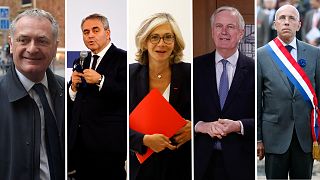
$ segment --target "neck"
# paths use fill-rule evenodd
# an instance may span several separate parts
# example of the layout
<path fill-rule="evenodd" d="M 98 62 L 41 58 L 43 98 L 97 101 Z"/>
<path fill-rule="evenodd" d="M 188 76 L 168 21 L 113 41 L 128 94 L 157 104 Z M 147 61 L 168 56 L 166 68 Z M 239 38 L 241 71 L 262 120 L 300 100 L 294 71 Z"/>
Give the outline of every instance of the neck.
<path fill-rule="evenodd" d="M 159 62 L 149 61 L 149 70 L 153 72 L 158 73 L 162 72 L 168 69 L 169 69 L 170 65 L 169 66 L 169 61 L 161 62 Z"/>
<path fill-rule="evenodd" d="M 283 37 L 279 37 L 278 35 L 279 39 L 281 39 L 285 44 L 289 44 L 293 41 L 294 37 L 287 38 Z"/>
<path fill-rule="evenodd" d="M 235 53 L 237 49 L 231 50 L 221 49 L 217 49 L 217 52 L 225 59 L 229 58 L 231 56 Z"/>

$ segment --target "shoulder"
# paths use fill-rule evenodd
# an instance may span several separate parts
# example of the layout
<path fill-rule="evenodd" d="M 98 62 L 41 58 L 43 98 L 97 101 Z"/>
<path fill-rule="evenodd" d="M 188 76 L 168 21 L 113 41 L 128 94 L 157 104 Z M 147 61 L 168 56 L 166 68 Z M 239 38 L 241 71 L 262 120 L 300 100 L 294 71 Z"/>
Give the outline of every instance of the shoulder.
<path fill-rule="evenodd" d="M 201 69 L 203 68 L 201 67 L 207 67 L 213 64 L 215 55 L 215 51 L 213 51 L 213 52 L 199 56 L 194 58 L 193 65 L 194 69 L 202 68 Z"/>
<path fill-rule="evenodd" d="M 239 55 L 239 60 L 243 61 L 247 66 L 253 66 L 254 68 L 254 63 L 255 63 L 254 59 L 245 55 L 240 52 Z"/>
<path fill-rule="evenodd" d="M 207 61 L 213 59 L 214 57 L 215 52 L 213 52 L 199 56 L 195 57 L 194 59 L 194 63 L 202 63 L 203 61 Z"/>
<path fill-rule="evenodd" d="M 126 57 L 127 55 L 127 51 L 124 50 L 116 47 L 113 43 L 110 48 L 110 50 L 113 54 L 117 54 L 118 56 L 122 56 Z"/>
<path fill-rule="evenodd" d="M 180 70 L 186 72 L 191 72 L 191 64 L 190 63 L 182 62 L 178 62 L 180 63 L 173 64 L 172 67 Z"/>
<path fill-rule="evenodd" d="M 141 71 L 145 71 L 142 69 L 147 69 L 146 66 L 147 65 L 143 65 L 139 63 L 132 63 L 134 64 L 129 64 L 129 73 L 130 77 L 135 74 L 140 73 Z"/>
<path fill-rule="evenodd" d="M 65 78 L 55 74 L 56 75 L 54 75 L 56 80 L 59 85 L 59 86 L 64 87 L 65 82 Z"/>

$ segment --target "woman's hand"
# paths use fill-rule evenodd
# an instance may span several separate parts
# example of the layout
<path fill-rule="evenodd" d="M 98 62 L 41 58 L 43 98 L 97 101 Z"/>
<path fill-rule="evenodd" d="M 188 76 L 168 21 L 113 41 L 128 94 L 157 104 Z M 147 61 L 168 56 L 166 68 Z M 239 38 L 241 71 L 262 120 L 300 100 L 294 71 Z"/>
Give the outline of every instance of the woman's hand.
<path fill-rule="evenodd" d="M 191 121 L 187 120 L 186 119 L 187 123 L 184 127 L 182 127 L 174 136 L 174 140 L 175 140 L 177 144 L 177 148 L 178 148 L 185 143 L 191 139 Z"/>
<path fill-rule="evenodd" d="M 176 148 L 176 146 L 171 145 L 171 140 L 170 142 L 169 138 L 162 134 L 154 134 L 152 135 L 144 135 L 143 141 L 144 145 L 152 149 L 153 151 L 157 153 L 163 151 L 165 148 L 169 148 L 171 150 L 175 150 Z"/>

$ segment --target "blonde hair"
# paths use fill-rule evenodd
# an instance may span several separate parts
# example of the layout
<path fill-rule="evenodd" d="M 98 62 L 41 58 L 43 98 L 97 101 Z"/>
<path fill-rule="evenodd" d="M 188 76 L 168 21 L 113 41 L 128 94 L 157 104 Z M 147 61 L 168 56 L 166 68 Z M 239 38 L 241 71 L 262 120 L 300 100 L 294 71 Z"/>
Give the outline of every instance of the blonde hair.
<path fill-rule="evenodd" d="M 148 62 L 148 53 L 146 47 L 145 49 L 146 40 L 147 42 L 149 36 L 154 29 L 164 24 L 169 24 L 175 36 L 175 42 L 173 51 L 169 58 L 170 58 L 170 64 L 179 63 L 181 60 L 183 56 L 183 51 L 185 47 L 185 44 L 180 30 L 176 22 L 170 14 L 166 13 L 157 13 L 152 15 L 148 18 L 142 22 L 135 37 L 135 41 L 137 49 L 136 56 L 136 60 L 141 64 L 147 64 Z"/>

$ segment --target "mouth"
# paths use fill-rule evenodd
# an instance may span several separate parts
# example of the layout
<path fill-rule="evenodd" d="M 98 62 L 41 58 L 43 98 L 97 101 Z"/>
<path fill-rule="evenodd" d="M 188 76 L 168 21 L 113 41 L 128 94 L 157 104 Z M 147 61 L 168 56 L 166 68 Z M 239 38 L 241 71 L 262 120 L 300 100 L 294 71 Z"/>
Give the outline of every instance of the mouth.
<path fill-rule="evenodd" d="M 157 50 L 154 52 L 161 53 L 162 54 L 168 52 L 164 50 Z"/>
<path fill-rule="evenodd" d="M 219 40 L 224 41 L 229 41 L 230 39 L 231 38 L 224 37 L 220 37 Z"/>
<path fill-rule="evenodd" d="M 22 57 L 25 59 L 31 61 L 38 61 L 42 59 L 39 57 Z"/>

